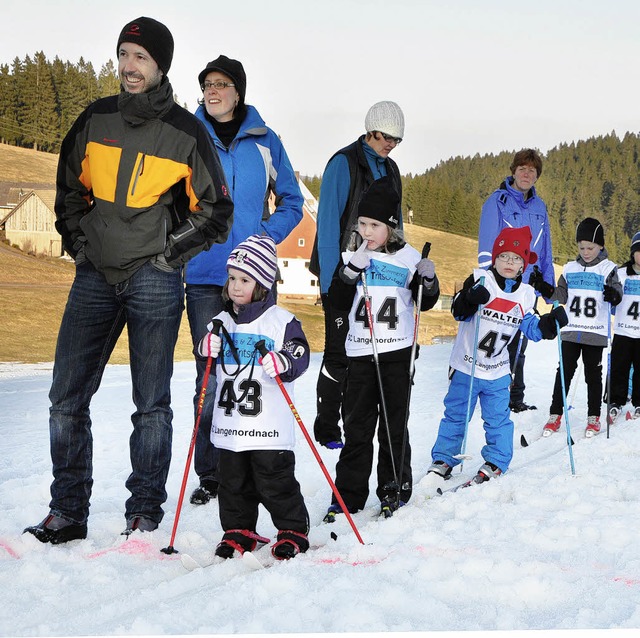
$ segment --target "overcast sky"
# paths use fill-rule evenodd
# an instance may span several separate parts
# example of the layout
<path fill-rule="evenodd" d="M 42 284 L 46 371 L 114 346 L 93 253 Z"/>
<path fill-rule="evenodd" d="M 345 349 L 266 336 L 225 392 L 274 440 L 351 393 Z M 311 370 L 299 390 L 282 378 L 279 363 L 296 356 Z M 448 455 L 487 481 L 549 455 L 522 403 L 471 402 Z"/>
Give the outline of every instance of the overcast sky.
<path fill-rule="evenodd" d="M 634 0 L 539 0 L 524 2 L 477 0 L 246 0 L 224 2 L 201 0 L 100 0 L 29 0 L 25 3 L 3 0 L 0 62 L 7 63 L 42 50 L 51 61 L 55 56 L 76 63 L 81 56 L 95 64 L 96 74 L 108 59 L 115 60 L 116 39 L 125 22 L 145 14 L 166 23 L 175 38 L 175 55 L 169 77 L 181 102 L 194 111 L 200 94 L 196 75 L 221 52 L 242 62 L 247 74 L 247 102 L 256 106 L 268 125 L 281 135 L 294 167 L 304 174 L 320 174 L 331 154 L 364 132 L 364 117 L 370 105 L 381 100 L 395 100 L 405 112 L 405 140 L 393 153 L 402 173 L 421 173 L 447 158 L 535 147 L 545 152 L 558 144 L 616 131 L 619 135 L 640 129 L 638 66 L 640 61 L 640 2 Z"/>

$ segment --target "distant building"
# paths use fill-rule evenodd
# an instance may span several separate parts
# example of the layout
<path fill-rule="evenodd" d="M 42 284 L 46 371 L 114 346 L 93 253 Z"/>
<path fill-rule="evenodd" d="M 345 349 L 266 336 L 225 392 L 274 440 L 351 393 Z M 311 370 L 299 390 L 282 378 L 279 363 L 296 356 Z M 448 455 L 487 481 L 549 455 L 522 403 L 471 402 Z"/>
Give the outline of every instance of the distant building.
<path fill-rule="evenodd" d="M 278 286 L 278 295 L 315 299 L 319 298 L 319 284 L 317 278 L 309 270 L 311 253 L 316 233 L 317 201 L 298 176 L 298 182 L 304 198 L 303 213 L 302 219 L 286 239 L 277 246 L 278 263 L 280 275 Z M 270 203 L 271 209 L 275 210 L 275 203 L 272 197 Z"/>
<path fill-rule="evenodd" d="M 0 229 L 10 243 L 18 246 L 25 252 L 55 257 L 62 256 L 63 252 L 61 238 L 55 227 L 56 216 L 54 210 L 55 190 L 31 190 L 17 197 L 18 201 L 4 218 L 0 212 Z"/>

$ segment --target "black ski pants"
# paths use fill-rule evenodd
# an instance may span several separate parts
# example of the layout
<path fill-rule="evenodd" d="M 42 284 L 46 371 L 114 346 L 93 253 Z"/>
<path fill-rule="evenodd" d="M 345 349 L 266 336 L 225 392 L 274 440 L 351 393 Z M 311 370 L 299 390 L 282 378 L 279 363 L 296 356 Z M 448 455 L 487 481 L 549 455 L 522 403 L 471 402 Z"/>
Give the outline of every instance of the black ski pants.
<path fill-rule="evenodd" d="M 563 341 L 562 348 L 563 367 L 565 380 L 565 389 L 568 395 L 572 379 L 575 373 L 580 356 L 582 356 L 587 392 L 588 416 L 600 416 L 603 394 L 602 371 L 602 353 L 605 346 L 599 346 Z M 550 410 L 550 414 L 563 414 L 563 406 L 562 385 L 560 375 L 560 366 L 558 365 Z"/>
<path fill-rule="evenodd" d="M 617 334 L 613 336 L 611 352 L 611 369 L 610 388 L 611 392 L 610 403 L 623 407 L 626 403 L 629 395 L 629 378 L 632 364 L 633 371 L 631 400 L 634 407 L 640 406 L 640 339 Z"/>
<path fill-rule="evenodd" d="M 398 492 L 394 487 L 394 474 L 391 454 L 392 450 L 396 473 L 400 472 L 400 463 L 410 381 L 408 360 L 380 362 L 380 370 L 389 423 L 390 442 L 384 422 L 375 364 L 372 359 L 350 359 L 349 364 L 344 399 L 345 420 L 344 424 L 345 444 L 336 467 L 336 485 L 351 513 L 364 508 L 369 494 L 369 478 L 372 470 L 376 429 L 379 446 L 377 469 L 377 496 L 381 500 L 388 496 L 395 498 Z M 412 490 L 411 451 L 407 432 L 407 437 L 401 482 L 402 487 L 400 497 L 405 503 L 410 499 Z M 336 503 L 335 494 L 332 502 Z"/>
<path fill-rule="evenodd" d="M 317 414 L 314 424 L 314 438 L 322 445 L 334 441 L 341 441 L 342 435 L 339 424 L 340 420 L 343 416 L 343 395 L 348 363 L 345 351 L 345 341 L 349 329 L 348 310 L 341 310 L 332 305 L 327 294 L 322 294 L 322 303 L 324 312 L 325 334 L 325 345 L 322 363 L 319 374 L 316 388 L 317 398 L 316 404 Z"/>
<path fill-rule="evenodd" d="M 292 450 L 259 450 L 236 452 L 220 449 L 218 472 L 219 487 L 218 496 L 220 517 L 223 530 L 242 529 L 256 532 L 258 517 L 258 507 L 261 502 L 269 513 L 274 524 L 278 530 L 289 530 L 307 534 L 309 529 L 309 518 L 299 484 L 294 475 L 295 456 Z"/>

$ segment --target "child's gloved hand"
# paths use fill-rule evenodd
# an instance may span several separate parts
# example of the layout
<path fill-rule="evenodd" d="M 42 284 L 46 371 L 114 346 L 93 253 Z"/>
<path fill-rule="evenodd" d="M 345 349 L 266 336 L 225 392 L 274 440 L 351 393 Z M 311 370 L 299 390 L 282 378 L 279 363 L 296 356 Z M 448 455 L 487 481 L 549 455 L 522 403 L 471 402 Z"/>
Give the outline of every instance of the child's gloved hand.
<path fill-rule="evenodd" d="M 350 260 L 343 270 L 344 275 L 351 280 L 355 280 L 370 264 L 370 256 L 365 252 L 367 247 L 367 241 L 363 240 L 363 241 L 359 248 L 355 251 Z"/>
<path fill-rule="evenodd" d="M 538 326 L 544 339 L 552 339 L 557 336 L 558 328 L 562 328 L 568 324 L 568 318 L 565 310 L 563 306 L 559 306 L 552 309 L 549 313 L 544 315 L 540 318 Z"/>
<path fill-rule="evenodd" d="M 210 357 L 215 358 L 220 354 L 222 339 L 217 335 L 211 332 L 209 332 L 200 342 L 198 346 L 198 353 L 203 357 Z"/>
<path fill-rule="evenodd" d="M 428 284 L 434 281 L 435 277 L 435 266 L 434 262 L 427 258 L 423 258 L 417 263 L 416 268 L 418 274 L 426 281 L 424 282 Z"/>
<path fill-rule="evenodd" d="M 554 291 L 554 287 L 550 284 L 545 281 L 541 272 L 538 266 L 534 266 L 533 272 L 531 274 L 529 278 L 529 284 L 545 298 L 550 298 Z"/>
<path fill-rule="evenodd" d="M 262 359 L 262 367 L 264 371 L 269 377 L 274 378 L 278 375 L 279 376 L 291 368 L 290 363 L 288 358 L 279 352 L 269 351 Z"/>
<path fill-rule="evenodd" d="M 490 295 L 489 290 L 479 283 L 477 283 L 467 291 L 465 297 L 466 301 L 470 304 L 475 305 L 479 305 L 484 304 L 490 299 Z"/>
<path fill-rule="evenodd" d="M 621 296 L 619 292 L 613 287 L 608 285 L 604 285 L 604 292 L 603 297 L 604 301 L 610 303 L 615 306 L 615 305 L 619 304 L 621 300 Z"/>

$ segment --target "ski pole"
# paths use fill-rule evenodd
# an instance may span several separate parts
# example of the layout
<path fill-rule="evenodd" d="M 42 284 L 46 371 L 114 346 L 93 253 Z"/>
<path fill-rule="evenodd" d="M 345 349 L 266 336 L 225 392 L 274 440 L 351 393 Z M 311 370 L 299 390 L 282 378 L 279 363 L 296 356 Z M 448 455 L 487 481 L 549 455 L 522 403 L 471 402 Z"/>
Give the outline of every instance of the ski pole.
<path fill-rule="evenodd" d="M 569 452 L 571 471 L 574 476 L 575 474 L 575 468 L 572 447 L 572 443 L 573 443 L 570 431 L 569 410 L 567 403 L 567 398 L 565 384 L 565 380 L 562 350 L 562 342 L 560 328 L 558 321 L 556 320 L 556 324 L 559 358 L 559 370 L 561 381 L 562 394 L 567 435 L 567 444 Z M 554 301 L 553 308 L 559 307 L 558 301 Z"/>
<path fill-rule="evenodd" d="M 479 331 L 481 316 L 483 305 L 480 304 L 476 312 L 476 320 L 474 341 L 473 350 L 473 357 L 470 378 L 470 385 L 468 397 L 463 439 L 461 453 L 453 457 L 461 460 L 460 466 L 462 471 L 464 460 L 472 458 L 471 456 L 465 454 L 469 422 L 471 417 L 471 409 L 473 385 L 476 363 L 479 335 Z M 483 286 L 485 281 L 485 277 L 481 276 L 478 283 L 473 286 Z"/>
<path fill-rule="evenodd" d="M 169 545 L 161 550 L 162 553 L 169 554 L 178 553 L 173 544 L 175 540 L 187 482 L 201 417 L 209 379 L 213 358 L 209 355 L 207 362 L 198 401 L 196 417 L 192 434 L 184 471 L 181 487 L 177 504 L 173 527 Z M 215 318 L 213 321 L 213 330 L 214 334 L 218 335 L 223 322 Z"/>
<path fill-rule="evenodd" d="M 335 496 L 359 542 L 364 545 L 364 542 L 354 522 L 342 497 L 315 447 L 311 438 L 279 375 L 275 375 L 275 379 L 292 413 L 311 449 Z M 254 345 L 263 358 L 268 353 L 264 340 L 260 340 Z"/>
<path fill-rule="evenodd" d="M 417 293 L 413 340 L 411 351 L 409 370 L 409 382 L 404 426 L 400 460 L 399 478 L 400 484 L 397 495 L 397 500 L 396 505 L 399 506 L 403 479 L 404 463 L 408 434 L 408 426 L 410 403 L 415 372 L 415 363 L 417 347 L 423 289 L 421 281 Z M 421 258 L 426 260 L 430 252 L 431 246 L 431 242 L 426 242 L 423 248 Z"/>
<path fill-rule="evenodd" d="M 607 425 L 607 440 L 610 436 L 610 430 L 611 420 L 610 416 L 611 404 L 611 345 L 612 338 L 611 333 L 611 322 L 612 304 L 609 302 L 608 323 L 607 367 L 606 387 L 607 397 L 607 413 L 606 417 Z"/>
<path fill-rule="evenodd" d="M 374 330 L 371 303 L 371 297 L 369 296 L 365 273 L 363 270 L 361 277 L 365 307 L 369 328 L 373 351 L 374 365 L 376 371 L 380 395 L 380 399 L 389 447 L 394 484 L 394 489 L 399 492 L 400 486 L 396 469 L 387 411 L 381 374 L 377 347 L 377 343 Z"/>

